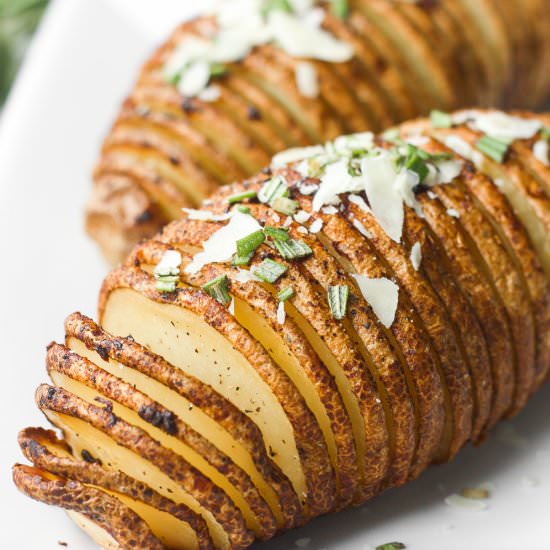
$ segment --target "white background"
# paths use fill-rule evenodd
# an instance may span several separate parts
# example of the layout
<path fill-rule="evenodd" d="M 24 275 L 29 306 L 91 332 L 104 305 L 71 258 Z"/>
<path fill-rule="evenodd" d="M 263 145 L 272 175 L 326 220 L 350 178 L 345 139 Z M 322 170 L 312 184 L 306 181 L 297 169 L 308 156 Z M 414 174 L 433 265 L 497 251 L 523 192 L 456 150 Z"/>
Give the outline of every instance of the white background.
<path fill-rule="evenodd" d="M 12 550 L 59 550 L 58 541 L 67 541 L 70 549 L 85 550 L 93 547 L 61 512 L 22 497 L 11 485 L 10 467 L 21 458 L 16 442 L 17 429 L 29 425 L 46 425 L 33 403 L 33 389 L 46 379 L 43 363 L 45 345 L 53 339 L 63 338 L 63 318 L 75 309 L 94 316 L 97 291 L 106 269 L 97 251 L 82 231 L 82 209 L 90 184 L 90 173 L 101 141 L 141 62 L 156 43 L 180 20 L 200 4 L 186 0 L 57 0 L 51 7 L 0 122 L 0 328 L 2 383 L 0 398 L 0 548 Z M 450 465 L 433 468 L 418 481 L 390 492 L 361 509 L 317 520 L 313 525 L 260 546 L 266 550 L 287 549 L 305 546 L 314 550 L 362 550 L 388 541 L 401 540 L 414 550 L 550 550 L 550 387 L 546 387 L 519 418 L 504 429 L 515 429 L 523 438 L 513 444 L 501 432 L 480 449 L 467 449 Z M 488 511 L 474 513 L 450 508 L 442 501 L 447 494 L 485 482 L 494 483 Z"/>

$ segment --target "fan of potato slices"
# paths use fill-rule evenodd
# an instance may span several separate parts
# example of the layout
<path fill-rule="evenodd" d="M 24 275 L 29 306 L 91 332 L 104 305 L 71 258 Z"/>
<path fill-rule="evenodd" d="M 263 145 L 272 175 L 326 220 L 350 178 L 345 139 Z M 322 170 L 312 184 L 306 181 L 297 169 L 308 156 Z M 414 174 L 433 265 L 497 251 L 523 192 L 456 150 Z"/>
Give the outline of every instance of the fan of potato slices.
<path fill-rule="evenodd" d="M 339 135 L 370 130 L 377 132 L 435 109 L 446 111 L 470 106 L 532 109 L 548 99 L 550 88 L 550 12 L 546 0 L 325 0 L 230 0 L 214 13 L 181 25 L 145 65 L 104 143 L 86 216 L 86 227 L 112 265 L 122 261 L 139 239 L 151 237 L 165 224 L 180 217 L 182 207 L 195 207 L 221 185 L 251 177 L 269 163 L 271 157 L 281 150 L 335 139 Z"/>
<path fill-rule="evenodd" d="M 290 149 L 273 157 L 270 167 L 248 181 L 223 187 L 199 209 L 186 209 L 183 217 L 135 248 L 124 264 L 106 276 L 99 299 L 99 324 L 75 312 L 65 321 L 66 342 L 49 346 L 46 365 L 51 382 L 38 388 L 35 401 L 61 436 L 39 427 L 23 430 L 18 441 L 31 466 L 15 465 L 13 478 L 19 489 L 34 499 L 62 508 L 105 549 L 241 549 L 322 515 L 356 505 L 419 476 L 429 464 L 450 460 L 468 442 L 481 442 L 498 421 L 518 413 L 547 378 L 550 367 L 550 116 L 470 109 L 452 114 L 440 111 L 379 134 L 356 133 L 316 146 Z"/>

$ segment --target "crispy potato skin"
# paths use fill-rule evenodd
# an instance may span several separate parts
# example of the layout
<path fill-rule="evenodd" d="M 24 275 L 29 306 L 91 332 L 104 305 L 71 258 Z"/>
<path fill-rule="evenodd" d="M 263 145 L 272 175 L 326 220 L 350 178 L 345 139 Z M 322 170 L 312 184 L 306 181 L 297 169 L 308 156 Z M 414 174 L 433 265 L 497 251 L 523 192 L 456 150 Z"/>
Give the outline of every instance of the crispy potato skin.
<path fill-rule="evenodd" d="M 109 534 L 120 546 L 121 550 L 129 550 L 133 548 L 145 548 L 153 550 L 166 550 L 165 546 L 154 536 L 145 522 L 130 509 L 114 498 L 98 490 L 84 485 L 77 481 L 50 478 L 41 469 L 17 464 L 13 469 L 13 481 L 24 494 L 48 504 L 80 513 L 97 524 Z"/>
<path fill-rule="evenodd" d="M 279 498 L 281 511 L 285 519 L 284 528 L 290 528 L 301 523 L 301 505 L 289 481 L 267 454 L 260 430 L 250 419 L 210 386 L 174 367 L 131 339 L 115 337 L 107 333 L 98 325 L 90 319 L 78 313 L 74 313 L 65 320 L 65 329 L 68 341 L 73 337 L 83 342 L 89 349 L 97 352 L 102 358 L 116 361 L 127 368 L 134 369 L 154 379 L 184 397 L 192 404 L 210 417 L 226 430 L 249 451 L 256 466 L 266 481 L 273 487 Z"/>
<path fill-rule="evenodd" d="M 175 503 L 167 499 L 146 485 L 135 480 L 122 473 L 107 469 L 89 457 L 87 461 L 66 457 L 71 451 L 70 447 L 62 440 L 57 438 L 53 431 L 39 428 L 28 428 L 21 431 L 18 438 L 21 449 L 26 458 L 37 468 L 69 480 L 106 489 L 115 492 L 121 492 L 134 499 L 139 500 L 155 508 L 166 512 L 170 514 L 191 526 L 197 537 L 197 541 L 201 549 L 212 550 L 214 547 L 204 520 L 184 505 Z"/>
<path fill-rule="evenodd" d="M 244 202 L 259 225 L 286 228 L 290 238 L 302 240 L 312 251 L 307 257 L 285 261 L 269 238 L 259 245 L 247 264 L 210 263 L 194 274 L 185 269 L 206 241 L 228 222 L 185 217 L 166 225 L 155 237 L 136 246 L 123 264 L 106 277 L 99 296 L 99 318 L 114 334 L 77 312 L 66 318 L 66 345 L 50 344 L 45 365 L 55 385 L 38 387 L 37 404 L 54 426 L 69 417 L 93 428 L 162 472 L 200 503 L 200 511 L 176 504 L 158 483 L 155 489 L 117 470 L 85 453 L 77 457 L 64 440 L 43 429 L 23 429 L 18 441 L 32 467 L 16 465 L 13 479 L 22 491 L 39 501 L 73 510 L 93 520 L 124 549 L 135 542 L 121 526 L 128 522 L 145 550 L 159 548 L 155 534 L 117 496 L 129 496 L 190 525 L 203 548 L 214 548 L 210 513 L 228 536 L 227 548 L 241 549 L 315 517 L 358 504 L 420 475 L 430 464 L 449 460 L 469 442 L 481 443 L 496 423 L 519 412 L 550 373 L 550 280 L 545 270 L 550 239 L 539 229 L 547 224 L 550 172 L 532 151 L 540 135 L 512 142 L 501 163 L 473 153 L 480 135 L 469 123 L 438 129 L 422 118 L 397 127 L 400 138 L 431 154 L 446 154 L 459 165 L 451 182 L 414 189 L 421 209 L 405 206 L 402 238 L 391 240 L 371 209 L 344 193 L 334 209 L 314 211 L 312 196 L 299 192 L 303 183 L 320 184 L 319 179 L 302 177 L 296 167 L 268 168 L 248 180 L 224 186 L 203 205 L 206 214 L 225 214 L 235 207 L 227 198 L 247 190 L 257 194 Z M 395 317 L 386 327 L 353 277 L 358 274 L 391 280 L 399 289 Z M 156 386 L 146 389 L 151 380 L 190 403 L 227 432 L 249 454 L 255 470 L 242 466 L 236 454 L 215 445 L 211 424 L 194 429 L 186 406 L 171 400 Z M 274 176 L 283 176 L 303 216 L 288 217 L 256 199 L 258 190 Z M 168 251 L 180 253 L 179 279 L 173 292 L 159 291 L 153 270 Z M 413 12 L 388 11 L 412 36 L 435 25 L 445 29 L 460 10 L 446 12 L 430 23 Z M 269 257 L 287 269 L 273 284 L 243 276 Z M 348 286 L 349 296 L 345 318 L 337 320 L 329 305 L 328 288 L 337 285 Z M 515 12 L 493 12 L 487 43 L 496 44 L 507 35 L 498 30 Z M 215 300 L 203 285 L 224 275 L 232 305 Z M 244 387 L 223 372 L 243 358 L 240 372 L 257 381 Z M 280 432 L 292 437 L 293 452 L 277 455 L 271 446 Z M 172 448 L 158 429 L 199 454 L 209 465 L 195 464 L 182 447 Z M 265 410 L 288 422 L 284 432 L 269 430 Z M 464 140 L 470 161 L 448 148 L 450 136 Z M 272 409 L 250 408 L 242 396 L 262 396 Z M 289 287 L 294 290 L 281 315 L 278 292 Z M 284 519 L 277 519 L 269 491 L 262 492 L 263 481 L 272 489 Z M 510 40 L 524 53 L 530 48 L 517 32 Z M 133 384 L 112 365 L 141 375 Z M 426 88 L 427 96 L 444 91 L 441 81 Z M 412 249 L 416 242 L 421 245 L 421 263 L 413 262 Z M 472 59 L 461 68 L 467 73 L 481 70 Z M 389 149 L 393 145 L 382 136 L 373 138 L 378 146 Z M 214 336 L 201 349 L 198 342 L 208 330 Z M 86 346 L 80 357 L 71 345 L 75 340 Z M 71 426 L 63 433 L 67 442 L 75 443 Z M 250 509 L 260 525 L 250 529 Z M 300 123 L 304 130 L 311 124 L 310 113 Z M 144 324 L 128 322 L 142 313 Z M 117 293 L 131 298 L 116 302 Z M 445 59 L 445 51 L 431 57 Z M 473 8 L 466 0 L 457 5 Z M 550 116 L 539 115 L 546 125 Z M 269 50 L 257 56 L 274 56 Z"/>
<path fill-rule="evenodd" d="M 441 0 L 429 3 L 397 3 L 391 0 L 353 0 L 349 16 L 342 21 L 328 11 L 322 26 L 354 47 L 355 57 L 345 64 L 310 61 L 319 76 L 319 96 L 305 99 L 296 86 L 295 70 L 299 60 L 268 44 L 254 49 L 239 63 L 229 64 L 228 75 L 215 81 L 221 92 L 218 101 L 210 102 L 185 98 L 162 77 L 162 66 L 180 42 L 188 36 L 210 36 L 217 26 L 210 16 L 180 24 L 166 42 L 146 61 L 102 148 L 86 213 L 86 230 L 99 245 L 110 265 L 122 261 L 135 243 L 151 236 L 170 220 L 179 218 L 179 208 L 197 205 L 220 185 L 240 180 L 265 167 L 273 154 L 285 148 L 326 141 L 344 133 L 382 129 L 437 108 L 448 110 L 467 105 L 533 108 L 541 104 L 550 85 L 543 60 L 550 58 L 549 15 L 543 0 L 482 0 Z"/>

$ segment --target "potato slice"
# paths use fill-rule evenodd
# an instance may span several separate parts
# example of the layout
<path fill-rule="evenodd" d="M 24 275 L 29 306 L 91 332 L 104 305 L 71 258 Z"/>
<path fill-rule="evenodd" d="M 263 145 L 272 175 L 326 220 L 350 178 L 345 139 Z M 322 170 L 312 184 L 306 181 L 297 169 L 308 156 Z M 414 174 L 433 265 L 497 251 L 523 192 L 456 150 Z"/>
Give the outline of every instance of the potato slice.
<path fill-rule="evenodd" d="M 22 492 L 36 500 L 68 510 L 71 518 L 98 544 L 103 548 L 114 550 L 136 547 L 154 550 L 164 550 L 165 546 L 151 531 L 148 525 L 134 512 L 120 500 L 98 489 L 86 486 L 76 481 L 67 481 L 40 469 L 22 465 L 16 465 L 13 470 L 13 478 L 16 485 Z"/>
<path fill-rule="evenodd" d="M 127 339 L 111 337 L 89 319 L 74 313 L 66 320 L 67 346 L 81 356 L 88 359 L 106 371 L 122 379 L 170 410 L 227 455 L 250 476 L 263 497 L 267 501 L 278 520 L 280 528 L 288 528 L 300 523 L 301 517 L 300 503 L 290 484 L 267 455 L 263 443 L 261 433 L 253 422 L 209 386 L 187 375 L 135 343 Z"/>
<path fill-rule="evenodd" d="M 311 277 L 296 270 L 292 264 L 287 264 L 293 282 L 288 278 L 282 278 L 272 291 L 290 286 L 300 289 L 300 293 L 287 303 L 288 316 L 307 339 L 311 347 L 322 361 L 336 382 L 354 428 L 356 445 L 364 484 L 363 490 L 371 491 L 385 476 L 385 463 L 388 452 L 384 428 L 374 427 L 374 418 L 381 418 L 382 426 L 385 420 L 380 416 L 381 410 L 375 399 L 365 402 L 365 411 L 361 412 L 358 408 L 357 392 L 368 392 L 371 384 L 367 374 L 358 376 L 351 367 L 353 360 L 348 358 L 348 365 L 342 364 L 342 352 L 337 350 L 353 349 L 354 344 L 338 325 L 332 321 L 326 307 L 321 305 L 325 300 L 323 296 L 319 301 L 316 287 Z M 211 224 L 184 221 L 169 228 L 163 233 L 162 239 L 175 245 L 182 243 L 192 247 L 199 247 L 203 240 L 217 228 L 217 224 Z M 265 338 L 269 335 L 258 331 L 258 323 L 239 316 L 246 304 L 236 303 L 235 314 L 238 321 L 250 330 L 254 330 L 254 334 L 268 350 L 273 342 Z M 300 375 L 300 371 L 305 366 L 298 364 L 289 364 L 285 357 L 289 353 L 283 351 L 274 358 L 285 370 L 290 368 L 289 374 L 292 378 Z M 308 303 L 315 303 L 330 320 L 323 321 L 325 326 L 315 322 Z M 366 457 L 365 429 L 368 429 L 363 418 L 370 418 L 373 425 L 371 435 L 367 435 L 367 439 L 370 443 L 372 456 L 377 456 L 376 461 Z M 272 327 L 277 325 L 276 305 L 271 299 L 272 309 Z M 344 486 L 345 492 L 358 490 L 358 479 L 350 487 Z M 194 284 L 202 284 L 219 274 L 217 271 Z M 348 467 L 342 473 L 341 484 L 346 478 L 353 483 L 353 474 L 344 474 Z M 354 357 L 357 364 L 362 363 L 363 359 L 356 353 Z M 262 307 L 256 297 L 257 311 Z M 365 413 L 374 405 L 373 413 Z M 247 300 L 254 297 L 248 292 Z M 348 452 L 345 447 L 341 449 L 345 454 Z M 311 372 L 310 376 L 320 376 Z M 314 404 L 310 396 L 309 403 Z M 320 336 L 315 333 L 320 329 Z"/>
<path fill-rule="evenodd" d="M 230 457 L 221 453 L 207 440 L 183 422 L 172 412 L 126 383 L 88 361 L 67 350 L 64 346 L 52 345 L 47 353 L 47 368 L 52 381 L 58 386 L 92 404 L 100 402 L 104 399 L 115 415 L 132 426 L 136 426 L 195 468 L 225 492 L 241 511 L 249 528 L 261 539 L 272 537 L 277 529 L 275 518 L 246 473 L 233 463 Z"/>
<path fill-rule="evenodd" d="M 547 238 L 550 225 L 550 200 L 538 181 L 531 177 L 513 156 L 500 165 L 480 153 L 475 158 L 478 170 L 492 179 L 509 201 L 516 215 L 526 229 L 536 250 L 547 277 L 550 277 L 550 243 Z M 480 135 L 466 126 L 461 126 L 448 130 L 438 130 L 433 134 L 437 139 L 448 143 L 448 136 L 453 135 L 461 139 L 469 145 L 476 154 L 475 145 Z"/>
<path fill-rule="evenodd" d="M 516 359 L 516 379 L 514 403 L 510 411 L 511 415 L 523 408 L 532 390 L 535 368 L 534 362 L 535 354 L 535 341 L 534 318 L 528 294 L 523 281 L 497 234 L 489 223 L 467 194 L 461 192 L 458 186 L 446 185 L 434 188 L 444 207 L 459 212 L 459 222 L 470 237 L 467 241 L 483 271 L 496 291 L 508 316 L 513 348 Z"/>
<path fill-rule="evenodd" d="M 133 147 L 120 147 L 106 151 L 102 159 L 101 165 L 98 169 L 99 172 L 120 173 L 132 177 L 151 198 L 166 219 L 172 219 L 180 215 L 182 208 L 194 206 L 178 189 L 172 181 L 164 178 L 156 173 L 155 163 L 146 162 L 147 154 L 147 149 L 142 149 L 141 161 L 136 161 L 135 153 L 140 151 Z"/>
<path fill-rule="evenodd" d="M 422 109 L 420 105 L 428 102 L 422 91 L 417 89 L 415 94 L 410 93 L 412 89 L 412 83 L 408 73 L 409 66 L 400 59 L 391 42 L 358 10 L 352 10 L 346 22 L 359 37 L 361 41 L 365 46 L 365 50 L 374 80 L 379 81 L 387 101 L 393 104 L 398 113 L 397 120 L 406 120 Z"/>
<path fill-rule="evenodd" d="M 108 467 L 122 472 L 151 487 L 165 497 L 186 505 L 206 521 L 211 536 L 217 548 L 244 548 L 253 541 L 254 535 L 248 530 L 240 512 L 225 494 L 208 479 L 170 450 L 162 446 L 139 428 L 130 425 L 112 413 L 109 406 L 93 405 L 62 389 L 43 385 L 37 389 L 37 403 L 52 424 L 63 431 L 65 439 L 75 453 L 82 455 L 82 450 L 89 453 Z"/>
<path fill-rule="evenodd" d="M 98 172 L 95 177 L 94 186 L 86 206 L 86 220 L 85 224 L 87 233 L 99 243 L 108 262 L 113 265 L 129 253 L 135 242 L 144 237 L 151 237 L 157 232 L 158 228 L 169 221 L 141 187 L 139 183 L 129 174 Z"/>
<path fill-rule="evenodd" d="M 456 179 L 455 184 L 462 185 L 471 195 L 478 210 L 482 212 L 505 247 L 525 287 L 535 320 L 536 339 L 535 374 L 535 387 L 538 387 L 546 375 L 549 365 L 550 343 L 546 337 L 550 320 L 550 288 L 525 228 L 517 218 L 505 196 L 489 178 L 471 170 L 464 170 L 461 183 Z M 531 147 L 525 141 L 516 141 L 512 146 L 517 152 L 517 158 L 529 173 L 536 171 L 541 164 L 533 158 Z M 420 131 L 437 136 L 443 141 L 450 134 L 442 130 L 434 130 L 425 120 L 405 125 L 404 131 L 415 134 Z M 541 181 L 547 177 L 542 169 L 538 174 Z M 450 151 L 441 146 L 438 151 Z"/>
<path fill-rule="evenodd" d="M 350 203 L 346 205 L 348 219 L 356 219 L 372 234 L 370 240 L 379 257 L 384 259 L 393 271 L 402 289 L 406 291 L 428 333 L 439 356 L 452 402 L 454 414 L 454 436 L 449 449 L 449 453 L 452 457 L 471 436 L 473 402 L 471 377 L 459 348 L 456 335 L 450 324 L 447 312 L 429 284 L 408 262 L 408 254 L 402 247 L 390 239 L 380 227 L 372 215 L 362 210 L 355 204 Z"/>
<path fill-rule="evenodd" d="M 369 2 L 362 0 L 357 6 L 368 18 L 385 35 L 388 40 L 392 41 L 400 53 L 401 58 L 406 60 L 416 75 L 415 84 L 425 89 L 427 95 L 430 99 L 432 108 L 449 108 L 456 104 L 455 94 L 439 61 L 436 53 L 430 50 L 423 37 L 411 24 L 395 4 L 381 1 Z"/>
<path fill-rule="evenodd" d="M 188 508 L 163 497 L 149 487 L 121 473 L 106 469 L 101 465 L 88 453 L 79 459 L 72 456 L 71 450 L 65 442 L 57 438 L 54 432 L 38 428 L 28 428 L 19 434 L 19 443 L 24 454 L 35 467 L 68 480 L 75 481 L 104 492 L 119 500 L 143 519 L 157 538 L 169 548 L 185 550 L 189 548 L 214 549 L 205 521 Z"/>
<path fill-rule="evenodd" d="M 313 254 L 302 262 L 303 268 L 317 284 L 323 301 L 327 301 L 326 295 L 330 286 L 343 285 L 350 289 L 350 319 L 341 321 L 351 340 L 357 347 L 376 382 L 378 390 L 384 409 L 389 440 L 389 449 L 390 471 L 385 482 L 391 485 L 399 485 L 407 479 L 418 438 L 413 401 L 410 393 L 414 391 L 411 380 L 407 377 L 400 362 L 386 338 L 382 326 L 363 298 L 353 279 L 345 274 L 336 261 L 313 235 L 306 236 L 298 230 L 298 224 L 294 223 L 289 226 L 291 236 L 296 239 L 302 239 L 313 250 Z M 264 224 L 277 225 L 271 211 L 265 207 L 251 206 L 253 215 Z M 373 479 L 382 480 L 386 475 L 382 464 L 381 455 L 377 453 L 378 469 Z M 296 287 L 302 289 L 302 284 Z M 424 441 L 430 441 L 428 436 Z"/>
<path fill-rule="evenodd" d="M 200 203 L 204 197 L 213 193 L 218 187 L 218 183 L 213 181 L 216 177 L 214 172 L 208 172 L 192 157 L 189 148 L 185 149 L 177 142 L 159 128 L 155 128 L 151 123 L 150 127 L 138 120 L 129 117 L 123 120 L 119 120 L 104 143 L 104 148 L 113 147 L 120 145 L 129 147 L 146 148 L 150 154 L 154 152 L 157 158 L 166 159 L 171 165 L 170 169 L 163 168 L 163 176 L 174 175 L 175 182 L 182 193 L 195 203 Z"/>
<path fill-rule="evenodd" d="M 293 384 L 271 360 L 263 348 L 242 329 L 222 306 L 201 291 L 179 289 L 176 298 L 156 291 L 153 277 L 136 269 L 124 268 L 108 277 L 103 288 L 100 306 L 100 315 L 103 327 L 113 334 L 131 334 L 135 339 L 179 368 L 212 386 L 256 422 L 263 434 L 266 445 L 273 450 L 273 459 L 291 481 L 310 514 L 330 508 L 335 497 L 333 473 L 319 427 Z M 194 349 L 196 353 L 189 354 L 188 349 Z"/>

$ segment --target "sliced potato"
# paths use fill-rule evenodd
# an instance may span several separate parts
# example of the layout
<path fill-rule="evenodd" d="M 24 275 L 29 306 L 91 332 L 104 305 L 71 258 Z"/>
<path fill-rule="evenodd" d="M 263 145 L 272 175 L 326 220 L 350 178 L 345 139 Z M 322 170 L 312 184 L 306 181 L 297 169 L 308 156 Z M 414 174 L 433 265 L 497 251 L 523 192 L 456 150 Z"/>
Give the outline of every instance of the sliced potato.
<path fill-rule="evenodd" d="M 222 454 L 207 440 L 183 422 L 170 410 L 137 391 L 130 385 L 86 360 L 70 352 L 64 346 L 54 345 L 48 349 L 47 362 L 48 373 L 55 384 L 91 404 L 104 400 L 116 415 L 131 425 L 139 428 L 194 467 L 226 493 L 241 511 L 249 528 L 254 531 L 258 538 L 268 538 L 274 534 L 277 528 L 274 516 L 246 473 L 236 466 L 228 456 Z"/>
<path fill-rule="evenodd" d="M 152 532 L 146 522 L 120 500 L 98 489 L 86 486 L 78 482 L 64 479 L 37 468 L 17 464 L 13 470 L 13 479 L 18 488 L 24 493 L 39 501 L 68 510 L 70 515 L 97 544 L 109 550 L 125 550 L 138 547 L 154 550 L 164 550 L 165 546 Z"/>
<path fill-rule="evenodd" d="M 19 433 L 19 443 L 24 454 L 34 466 L 62 478 L 78 482 L 106 493 L 121 501 L 145 521 L 157 538 L 169 548 L 176 549 L 200 548 L 213 549 L 213 544 L 210 538 L 206 524 L 203 519 L 188 508 L 163 497 L 149 487 L 121 473 L 106 469 L 93 457 L 88 453 L 83 453 L 83 457 L 73 457 L 70 449 L 64 441 L 57 438 L 54 432 L 36 428 L 29 428 Z"/>
<path fill-rule="evenodd" d="M 213 389 L 172 366 L 131 340 L 114 337 L 106 333 L 90 320 L 78 314 L 74 314 L 66 320 L 67 346 L 82 357 L 88 359 L 106 371 L 122 379 L 172 411 L 224 453 L 231 456 L 233 461 L 249 475 L 277 518 L 281 529 L 291 527 L 301 522 L 301 506 L 292 486 L 268 456 L 263 443 L 261 433 L 253 422 Z"/>
<path fill-rule="evenodd" d="M 262 432 L 267 446 L 273 450 L 273 459 L 292 482 L 309 514 L 319 510 L 329 510 L 335 497 L 333 473 L 320 430 L 304 401 L 291 382 L 271 360 L 261 345 L 239 326 L 225 309 L 203 292 L 189 289 L 180 289 L 176 300 L 155 290 L 154 278 L 135 269 L 126 268 L 112 274 L 105 282 L 100 307 L 101 325 L 111 333 L 122 335 L 131 334 L 135 339 L 179 368 L 214 387 L 243 412 L 254 420 Z M 190 356 L 187 345 L 196 351 Z"/>

